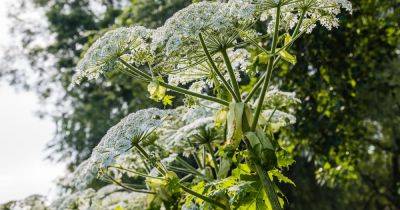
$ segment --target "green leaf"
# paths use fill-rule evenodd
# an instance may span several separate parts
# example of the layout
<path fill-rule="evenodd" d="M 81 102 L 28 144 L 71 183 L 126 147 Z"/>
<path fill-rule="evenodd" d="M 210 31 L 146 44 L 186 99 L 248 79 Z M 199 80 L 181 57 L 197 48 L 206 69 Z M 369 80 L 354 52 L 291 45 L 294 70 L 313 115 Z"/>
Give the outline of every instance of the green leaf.
<path fill-rule="evenodd" d="M 269 176 L 271 177 L 275 177 L 277 178 L 279 182 L 281 182 L 293 185 L 294 186 L 296 186 L 294 182 L 289 178 L 284 175 L 277 169 L 273 169 L 273 170 L 268 171 Z"/>
<path fill-rule="evenodd" d="M 227 135 L 228 143 L 234 150 L 238 147 L 241 140 L 243 136 L 242 124 L 242 120 L 244 111 L 245 104 L 243 103 L 238 103 L 232 102 L 229 106 L 229 110 L 227 116 Z"/>
<path fill-rule="evenodd" d="M 250 202 L 245 203 L 241 205 L 236 209 L 241 210 L 266 210 L 271 209 L 268 199 L 268 198 L 262 187 L 259 187 L 258 189 L 248 196 L 251 198 Z"/>
<path fill-rule="evenodd" d="M 292 40 L 292 38 L 290 34 L 289 33 L 285 33 L 284 36 L 284 44 L 285 46 L 289 44 Z"/>
<path fill-rule="evenodd" d="M 251 172 L 251 171 L 250 167 L 246 164 L 239 164 L 236 168 L 232 170 L 232 176 L 239 178 L 241 174 L 250 174 Z"/>
<path fill-rule="evenodd" d="M 150 82 L 147 87 L 147 89 L 150 94 L 150 98 L 158 102 L 162 100 L 166 94 L 166 88 L 160 85 L 159 84 L 157 80 Z"/>
<path fill-rule="evenodd" d="M 119 205 L 115 207 L 114 210 L 123 210 L 125 209 L 121 206 Z"/>
<path fill-rule="evenodd" d="M 191 188 L 191 189 L 197 193 L 202 194 L 204 193 L 205 189 L 205 182 L 203 181 L 201 181 Z M 197 203 L 199 204 L 203 202 L 203 200 L 199 198 L 192 196 L 191 194 L 186 201 L 187 205 L 188 204 L 190 203 L 193 198 L 196 204 Z"/>
<path fill-rule="evenodd" d="M 226 122 L 227 118 L 227 109 L 225 108 L 221 109 L 215 114 L 215 120 L 214 118 L 215 125 L 216 127 L 220 127 Z"/>
<path fill-rule="evenodd" d="M 275 150 L 271 142 L 266 136 L 264 132 L 260 129 L 259 130 L 258 128 L 257 133 L 253 132 L 248 132 L 245 134 L 249 141 L 252 147 L 252 148 L 256 154 L 255 155 L 257 156 L 257 160 L 260 160 L 262 165 L 270 169 L 277 166 L 277 158 L 275 152 Z"/>
<path fill-rule="evenodd" d="M 162 100 L 163 105 L 165 106 L 169 105 L 172 106 L 172 101 L 173 103 L 172 99 L 176 97 L 169 95 L 165 95 Z"/>
<path fill-rule="evenodd" d="M 218 174 L 219 179 L 220 178 L 224 178 L 227 177 L 229 171 L 232 164 L 232 160 L 228 157 L 224 156 L 226 157 L 222 157 L 222 159 L 220 163 Z"/>
<path fill-rule="evenodd" d="M 279 55 L 286 61 L 294 65 L 295 65 L 297 61 L 296 56 L 295 56 L 291 54 L 285 50 L 281 50 L 280 52 L 279 50 Z"/>
<path fill-rule="evenodd" d="M 253 62 L 257 62 L 258 60 L 258 63 L 263 64 L 268 64 L 269 59 L 271 56 L 265 52 L 263 52 L 261 53 L 256 56 L 255 57 L 253 60 Z"/>
<path fill-rule="evenodd" d="M 286 151 L 282 149 L 283 150 L 278 151 L 277 154 L 278 162 L 278 166 L 279 168 L 288 167 L 294 163 L 295 161 L 291 155 Z"/>

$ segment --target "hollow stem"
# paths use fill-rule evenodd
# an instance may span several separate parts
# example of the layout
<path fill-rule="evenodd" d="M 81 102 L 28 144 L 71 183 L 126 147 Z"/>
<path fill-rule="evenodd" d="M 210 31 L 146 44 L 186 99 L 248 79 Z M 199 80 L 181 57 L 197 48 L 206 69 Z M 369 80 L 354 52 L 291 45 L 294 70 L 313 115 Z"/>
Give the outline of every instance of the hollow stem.
<path fill-rule="evenodd" d="M 138 144 L 135 145 L 135 146 L 139 151 L 142 155 L 143 156 L 155 166 L 159 172 L 163 175 L 167 174 L 168 171 L 167 170 L 165 166 L 159 161 L 157 161 L 153 158 Z"/>
<path fill-rule="evenodd" d="M 152 77 L 148 74 L 142 71 L 130 64 L 124 60 L 120 58 L 118 58 L 118 61 L 122 63 L 122 64 L 128 68 L 133 72 L 138 75 L 139 75 L 149 81 L 153 80 L 152 79 Z"/>
<path fill-rule="evenodd" d="M 154 179 L 158 179 L 162 180 L 164 178 L 158 177 L 150 176 L 146 174 L 142 173 L 132 170 L 128 169 L 118 166 L 109 166 L 109 168 L 114 168 L 119 170 L 126 171 L 130 173 L 135 174 L 139 176 L 150 178 Z"/>
<path fill-rule="evenodd" d="M 211 96 L 205 95 L 198 93 L 193 92 L 183 88 L 171 85 L 162 81 L 160 81 L 159 84 L 173 91 L 178 93 L 185 94 L 199 98 L 218 103 L 222 105 L 226 106 L 230 105 L 228 104 L 230 103 L 222 99 Z"/>
<path fill-rule="evenodd" d="M 299 31 L 304 19 L 305 14 L 306 10 L 303 10 L 301 14 L 300 18 L 291 36 L 292 37 L 294 37 L 291 43 L 287 46 L 282 48 L 283 49 L 289 49 L 295 40 L 296 40 L 300 37 L 301 33 L 299 35 Z M 267 75 L 267 73 L 264 73 L 254 86 L 250 92 L 247 96 L 244 101 L 246 103 L 250 101 L 250 100 L 253 96 L 264 81 Z M 273 66 L 273 70 L 281 58 L 281 57 L 282 56 L 277 56 L 274 61 Z"/>
<path fill-rule="evenodd" d="M 240 100 L 240 97 L 235 94 L 235 92 L 230 85 L 226 80 L 217 67 L 210 54 L 208 50 L 203 37 L 201 33 L 200 32 L 199 37 L 200 41 L 203 49 L 210 64 L 214 73 L 220 78 L 223 84 L 228 91 L 235 100 L 236 101 Z"/>
<path fill-rule="evenodd" d="M 272 55 L 269 59 L 269 60 L 266 73 L 266 77 L 264 80 L 261 92 L 259 97 L 258 102 L 254 116 L 254 119 L 251 126 L 251 129 L 253 132 L 256 128 L 261 111 L 263 104 L 266 92 L 268 88 L 269 84 L 272 74 L 274 58 Z M 280 12 L 280 5 L 278 5 L 276 13 L 275 25 L 274 32 L 271 49 L 271 54 L 274 54 L 276 49 L 278 38 L 279 32 Z"/>
<path fill-rule="evenodd" d="M 106 175 L 107 180 L 108 179 L 113 183 L 127 190 L 134 192 L 150 194 L 157 194 L 154 192 L 142 189 L 137 189 L 127 186 L 124 184 L 114 179 L 113 177 Z"/>
<path fill-rule="evenodd" d="M 273 210 L 280 210 L 282 209 L 279 203 L 278 196 L 268 175 L 268 173 L 259 163 L 252 161 L 255 163 L 256 169 L 258 175 L 269 200 L 271 204 Z M 274 56 L 271 56 L 268 63 L 266 74 L 266 76 L 264 80 L 262 89 L 259 97 L 257 106 L 251 126 L 251 131 L 255 131 L 261 111 L 263 104 L 265 96 L 269 83 L 271 77 L 274 64 Z M 279 31 L 280 13 L 280 9 L 282 8 L 278 4 L 276 13 L 274 33 L 272 43 L 271 50 L 271 54 L 274 54 L 276 49 L 278 38 Z M 246 139 L 245 143 L 250 152 L 254 154 L 250 145 L 247 139 Z"/>
<path fill-rule="evenodd" d="M 258 164 L 255 164 L 255 166 L 256 170 L 264 189 L 266 190 L 266 193 L 271 204 L 273 210 L 278 210 L 282 209 L 277 195 L 273 185 L 272 181 L 269 177 L 267 172 Z"/>
<path fill-rule="evenodd" d="M 180 94 L 184 94 L 192 96 L 221 104 L 227 106 L 230 104 L 226 101 L 212 96 L 205 95 L 198 93 L 196 93 L 180 87 L 174 86 L 162 81 L 158 81 L 160 85 Z M 143 78 L 148 82 L 152 81 L 152 77 L 148 74 L 140 70 L 139 69 L 120 58 L 117 59 L 121 62 L 121 63 L 132 71 L 132 74 L 130 74 L 126 73 L 130 76 L 138 75 Z"/>
<path fill-rule="evenodd" d="M 241 96 L 239 86 L 235 76 L 234 71 L 232 67 L 232 65 L 228 55 L 226 49 L 222 49 L 221 52 L 222 55 L 226 66 L 230 77 L 231 83 L 233 87 L 233 88 L 238 100 L 237 102 L 240 102 L 241 100 Z"/>

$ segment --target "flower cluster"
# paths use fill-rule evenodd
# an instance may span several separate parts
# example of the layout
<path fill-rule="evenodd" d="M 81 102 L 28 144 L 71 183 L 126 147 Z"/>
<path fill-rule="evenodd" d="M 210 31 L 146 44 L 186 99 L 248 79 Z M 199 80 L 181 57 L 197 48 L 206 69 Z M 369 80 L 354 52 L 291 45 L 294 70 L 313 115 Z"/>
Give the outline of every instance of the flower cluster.
<path fill-rule="evenodd" d="M 43 196 L 37 195 L 32 195 L 20 200 L 16 201 L 12 201 L 5 204 L 1 204 L 0 207 L 1 210 L 47 210 L 46 200 Z"/>
<path fill-rule="evenodd" d="M 207 46 L 214 50 L 230 45 L 235 39 L 237 35 L 235 28 L 243 28 L 255 21 L 255 7 L 249 3 L 242 4 L 234 2 L 228 3 L 219 3 L 201 2 L 199 3 L 193 4 L 175 14 L 171 18 L 166 21 L 165 25 L 157 29 L 153 35 L 153 48 L 160 48 L 164 49 L 167 56 L 177 53 L 181 55 L 192 51 L 196 51 L 200 48 L 199 33 L 206 33 L 213 38 L 207 39 Z"/>
<path fill-rule="evenodd" d="M 152 132 L 161 125 L 163 121 L 170 113 L 170 111 L 153 108 L 142 110 L 131 114 L 124 118 L 117 124 L 109 129 L 106 135 L 102 138 L 100 142 L 93 150 L 91 157 L 80 165 L 70 179 L 71 184 L 75 186 L 76 188 L 81 189 L 85 188 L 97 175 L 99 168 L 106 168 L 115 162 L 117 157 L 124 154 L 136 144 L 137 144 L 148 136 Z"/>
<path fill-rule="evenodd" d="M 132 60 L 138 63 L 141 63 L 144 57 L 148 56 L 149 52 L 149 45 L 147 41 L 152 31 L 140 26 L 136 26 L 134 27 L 124 27 L 111 30 L 107 32 L 93 43 L 84 55 L 84 56 L 79 62 L 77 66 L 77 72 L 74 76 L 73 83 L 79 84 L 84 78 L 93 79 L 98 78 L 102 74 L 108 71 L 110 71 L 118 67 L 116 60 L 131 49 L 129 56 Z"/>
<path fill-rule="evenodd" d="M 265 110 L 261 113 L 263 117 L 266 121 L 264 122 L 260 122 L 260 124 L 263 124 L 268 125 L 272 132 L 276 132 L 277 131 L 282 127 L 284 127 L 296 123 L 296 117 L 291 114 L 278 110 L 268 109 L 266 110 Z"/>
<path fill-rule="evenodd" d="M 147 196 L 143 194 L 133 192 L 129 193 L 125 191 L 120 187 L 112 185 L 108 185 L 103 187 L 96 191 L 91 188 L 66 195 L 54 201 L 50 207 L 50 209 L 59 210 L 73 209 L 86 210 L 95 210 L 102 209 L 106 210 L 123 209 L 127 209 L 138 210 L 148 207 Z"/>
<path fill-rule="evenodd" d="M 351 13 L 352 11 L 352 7 L 351 3 L 347 0 L 302 0 L 298 1 L 290 0 L 282 0 L 281 3 L 280 29 L 287 31 L 294 28 L 300 19 L 303 19 L 303 24 L 300 30 L 306 30 L 309 34 L 315 27 L 317 22 L 329 30 L 339 25 L 337 16 L 342 8 Z M 268 33 L 272 34 L 274 29 L 276 14 L 276 8 L 271 8 L 261 13 L 260 19 L 267 22 Z M 264 1 L 257 1 L 258 4 L 265 5 Z M 265 0 L 268 2 L 269 0 Z"/>
<path fill-rule="evenodd" d="M 182 106 L 177 108 L 175 112 L 176 113 L 175 117 L 165 120 L 164 123 L 156 132 L 159 138 L 157 141 L 158 144 L 165 146 L 167 151 L 171 153 L 182 153 L 186 156 L 192 152 L 189 142 L 189 138 L 197 132 L 200 127 L 214 124 L 213 109 L 208 107 L 217 105 L 210 104 L 209 106 L 199 106 L 194 108 L 190 108 Z"/>
<path fill-rule="evenodd" d="M 277 88 L 275 87 L 266 93 L 266 95 L 264 101 L 264 106 L 271 109 L 278 108 L 287 107 L 293 105 L 295 105 L 301 103 L 301 99 L 296 98 L 296 94 L 293 92 L 287 92 L 281 91 Z"/>

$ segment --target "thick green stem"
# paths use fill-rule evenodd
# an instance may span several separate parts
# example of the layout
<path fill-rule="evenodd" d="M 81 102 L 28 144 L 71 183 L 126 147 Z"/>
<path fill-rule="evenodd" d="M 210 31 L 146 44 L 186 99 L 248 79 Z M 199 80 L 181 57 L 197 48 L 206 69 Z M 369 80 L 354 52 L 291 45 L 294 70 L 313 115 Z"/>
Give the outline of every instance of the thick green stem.
<path fill-rule="evenodd" d="M 221 52 L 222 55 L 226 66 L 230 77 L 231 83 L 233 87 L 234 91 L 237 96 L 238 100 L 237 102 L 240 102 L 241 100 L 241 96 L 238 82 L 237 82 L 231 62 L 227 53 L 226 49 L 222 49 Z"/>
<path fill-rule="evenodd" d="M 271 180 L 268 175 L 268 172 L 260 164 L 255 161 L 253 161 L 256 167 L 256 170 L 261 182 L 264 189 L 271 204 L 273 210 L 280 210 L 282 209 L 279 202 L 278 196 L 274 188 Z M 271 56 L 268 63 L 266 74 L 265 78 L 263 82 L 263 86 L 258 101 L 257 107 L 254 115 L 253 122 L 251 122 L 251 127 L 251 131 L 255 131 L 258 123 L 258 121 L 261 111 L 265 96 L 269 83 L 274 65 L 274 56 Z M 280 5 L 278 5 L 276 13 L 276 19 L 273 39 L 271 49 L 271 54 L 275 54 L 277 43 L 279 31 L 280 13 Z M 255 158 L 253 150 L 250 144 L 246 138 L 245 140 L 246 145 L 251 154 Z"/>
<path fill-rule="evenodd" d="M 268 63 L 266 74 L 266 78 L 265 78 L 259 99 L 254 116 L 254 119 L 252 123 L 251 129 L 253 132 L 256 128 L 261 111 L 263 104 L 266 92 L 268 88 L 270 79 L 271 79 L 273 67 L 274 57 L 275 56 L 271 56 Z M 276 13 L 275 26 L 271 49 L 271 54 L 274 54 L 276 49 L 278 38 L 279 32 L 280 12 L 280 5 L 278 5 Z"/>
<path fill-rule="evenodd" d="M 219 168 L 218 163 L 215 156 L 214 152 L 210 143 L 208 141 L 206 145 L 205 143 L 205 145 L 207 148 L 212 158 L 213 163 L 216 171 L 216 174 L 218 174 Z"/>
<path fill-rule="evenodd" d="M 160 177 L 156 177 L 152 176 L 142 173 L 132 170 L 123 168 L 124 167 L 116 166 L 109 166 L 109 168 L 114 168 L 120 170 L 127 171 L 127 172 L 135 174 L 139 176 L 150 178 L 155 179 L 159 179 L 161 180 L 164 179 Z"/>
<path fill-rule="evenodd" d="M 264 81 L 267 75 L 267 73 L 264 73 L 257 82 L 254 86 L 250 92 L 246 97 L 244 101 L 246 103 L 250 101 L 250 100 L 253 96 Z M 298 39 L 299 31 L 304 19 L 305 14 L 306 10 L 302 11 L 299 21 L 296 26 L 291 36 L 291 37 L 295 37 L 293 41 Z M 277 56 L 274 61 L 273 66 L 273 70 L 281 58 L 281 57 L 282 56 Z M 292 46 L 290 45 L 286 47 L 288 49 Z"/>
<path fill-rule="evenodd" d="M 149 81 L 153 80 L 152 79 L 152 77 L 146 73 L 133 66 L 127 62 L 120 58 L 118 58 L 118 61 L 122 63 L 122 64 L 128 68 L 136 74 L 139 75 L 144 78 L 148 80 Z"/>
<path fill-rule="evenodd" d="M 235 100 L 236 101 L 240 100 L 240 96 L 237 96 L 234 91 L 230 85 L 226 80 L 217 67 L 210 54 L 208 50 L 203 37 L 201 33 L 200 32 L 199 37 L 200 41 L 203 49 L 210 64 L 214 73 L 217 75 L 222 82 L 225 87 Z"/>
<path fill-rule="evenodd" d="M 127 190 L 134 192 L 150 194 L 155 194 L 155 192 L 150 191 L 143 189 L 137 189 L 127 186 L 124 184 L 116 180 L 112 177 L 107 175 L 107 176 L 104 177 L 108 179 L 111 181 L 111 182 Z"/>
<path fill-rule="evenodd" d="M 306 10 L 302 10 L 302 12 L 299 20 L 293 32 L 292 37 L 298 36 L 297 35 L 299 32 L 305 16 Z"/>
<path fill-rule="evenodd" d="M 271 204 L 273 210 L 278 210 L 282 209 L 277 195 L 273 185 L 272 180 L 269 178 L 268 173 L 260 166 L 261 165 L 255 164 L 256 170 L 264 189 L 266 190 L 266 193 Z"/>
<path fill-rule="evenodd" d="M 230 210 L 230 207 L 223 204 L 208 197 L 198 193 L 192 190 L 181 184 L 180 183 L 180 187 L 186 192 L 207 202 L 211 204 L 219 207 L 225 210 Z"/>
<path fill-rule="evenodd" d="M 153 164 L 155 168 L 159 170 L 159 171 L 162 175 L 166 175 L 168 171 L 164 165 L 161 162 L 157 161 L 153 158 L 138 144 L 135 145 L 135 146 L 144 157 Z"/>
<path fill-rule="evenodd" d="M 190 91 L 186 89 L 179 87 L 171 85 L 162 81 L 158 81 L 160 85 L 180 94 L 184 94 L 207 100 L 218 103 L 222 105 L 228 106 L 229 102 L 226 101 L 218 98 Z M 152 81 L 152 77 L 146 73 L 142 71 L 123 60 L 124 59 L 119 58 L 118 60 L 125 66 L 130 69 L 133 73 L 142 77 L 148 81 L 146 82 Z"/>
<path fill-rule="evenodd" d="M 230 105 L 228 104 L 230 103 L 222 99 L 211 96 L 205 95 L 199 93 L 193 92 L 183 88 L 171 85 L 167 83 L 160 81 L 159 80 L 159 84 L 169 89 L 178 93 L 185 94 L 199 98 L 218 103 L 222 105 L 226 106 Z"/>

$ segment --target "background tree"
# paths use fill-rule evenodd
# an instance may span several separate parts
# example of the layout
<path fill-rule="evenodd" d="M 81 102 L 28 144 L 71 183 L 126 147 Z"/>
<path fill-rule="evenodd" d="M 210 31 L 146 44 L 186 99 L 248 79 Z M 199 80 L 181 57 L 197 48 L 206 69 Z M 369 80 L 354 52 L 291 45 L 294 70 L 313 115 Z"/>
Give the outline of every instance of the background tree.
<path fill-rule="evenodd" d="M 10 65 L 1 74 L 13 84 L 35 90 L 43 100 L 51 103 L 55 110 L 42 110 L 41 115 L 51 117 L 57 126 L 54 138 L 49 144 L 49 158 L 68 162 L 71 170 L 78 164 L 87 158 L 91 151 L 111 125 L 115 124 L 124 116 L 133 111 L 144 108 L 151 102 L 138 93 L 145 91 L 145 87 L 137 81 L 133 81 L 122 76 L 110 75 L 111 81 L 100 81 L 96 84 L 89 84 L 79 89 L 69 88 L 74 69 L 81 53 L 85 50 L 85 44 L 91 42 L 113 25 L 148 25 L 152 27 L 156 27 L 177 10 L 191 2 L 179 0 L 152 1 L 140 0 L 130 2 L 121 0 L 97 1 L 93 0 L 33 0 L 19 2 L 11 16 L 14 20 L 13 34 L 22 34 L 21 42 L 21 49 L 10 49 L 6 59 Z M 39 26 L 21 17 L 24 12 L 29 12 L 29 10 L 43 11 L 46 19 L 45 23 Z M 26 66 L 13 66 L 21 57 L 16 55 L 24 53 L 23 59 L 27 60 L 30 66 L 30 72 L 26 73 Z M 31 75 L 39 75 L 32 84 L 29 80 Z M 38 43 L 48 38 L 51 42 L 39 45 Z"/>
<path fill-rule="evenodd" d="M 280 78 L 273 82 L 283 90 L 296 91 L 303 102 L 297 114 L 298 122 L 290 132 L 283 132 L 276 134 L 280 141 L 296 159 L 296 164 L 286 172 L 298 186 L 285 189 L 290 209 L 400 209 L 399 133 L 399 86 L 400 0 L 353 0 L 354 14 L 341 17 L 341 27 L 330 32 L 318 29 L 312 35 L 308 35 L 295 46 L 297 52 L 307 52 L 300 56 L 296 65 L 292 69 L 283 64 L 280 70 L 275 72 Z M 55 0 L 31 0 L 36 9 L 44 10 L 47 24 L 44 29 L 55 40 L 44 47 L 35 47 L 38 35 L 43 35 L 43 31 L 38 31 L 30 24 L 18 21 L 14 28 L 18 32 L 23 32 L 22 44 L 33 71 L 40 77 L 34 84 L 28 84 L 21 69 L 9 68 L 1 74 L 14 84 L 34 89 L 47 101 L 55 101 L 56 110 L 45 114 L 52 117 L 57 125 L 56 137 L 49 145 L 50 157 L 69 162 L 71 169 L 86 158 L 108 128 L 128 113 L 147 106 L 152 102 L 135 93 L 146 91 L 140 83 L 121 76 L 111 75 L 107 82 L 100 79 L 98 83 L 73 89 L 69 88 L 73 68 L 84 48 L 84 43 L 92 41 L 107 28 L 117 25 L 143 25 L 155 28 L 163 23 L 165 19 L 181 8 L 190 3 L 188 0 L 134 0 L 130 2 L 123 1 Z M 18 11 L 25 10 L 27 2 L 24 2 Z"/>
<path fill-rule="evenodd" d="M 294 200 L 291 207 L 295 209 L 382 209 L 399 209 L 399 152 L 398 148 L 399 78 L 399 48 L 400 32 L 399 28 L 400 18 L 400 1 L 352 1 L 354 13 L 342 18 L 342 26 L 329 35 L 323 29 L 305 38 L 296 47 L 307 53 L 301 56 L 296 66 L 292 69 L 284 68 L 279 73 L 283 89 L 295 90 L 304 101 L 298 112 L 298 122 L 291 132 L 285 133 L 282 138 L 287 138 L 298 160 L 296 165 L 290 172 L 298 185 L 288 200 Z M 309 186 L 310 182 L 322 185 L 321 191 Z M 311 176 L 310 171 L 315 171 L 315 177 Z"/>

